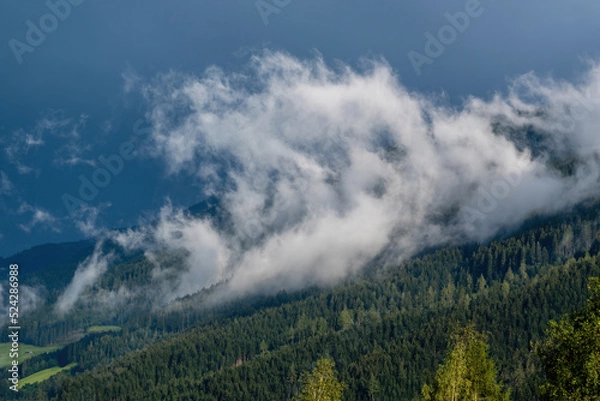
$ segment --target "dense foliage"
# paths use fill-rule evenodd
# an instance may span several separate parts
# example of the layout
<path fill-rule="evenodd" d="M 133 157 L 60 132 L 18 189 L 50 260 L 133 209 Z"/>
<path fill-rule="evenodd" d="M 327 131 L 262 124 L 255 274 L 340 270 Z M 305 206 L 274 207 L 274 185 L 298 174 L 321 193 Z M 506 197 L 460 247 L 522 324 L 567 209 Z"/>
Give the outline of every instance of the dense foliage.
<path fill-rule="evenodd" d="M 316 366 L 310 374 L 306 374 L 301 378 L 302 388 L 299 394 L 294 397 L 294 401 L 341 401 L 345 385 L 338 380 L 336 376 L 335 366 L 334 362 L 327 358 L 323 358 L 316 362 Z"/>
<path fill-rule="evenodd" d="M 158 313 L 141 308 L 102 318 L 104 323 L 122 325 L 122 332 L 83 337 L 44 362 L 42 357 L 32 358 L 29 373 L 54 363 L 79 363 L 72 375 L 60 374 L 41 384 L 25 387 L 18 396 L 22 399 L 95 400 L 290 400 L 302 392 L 302 372 L 311 372 L 322 357 L 335 361 L 339 379 L 348 386 L 343 393 L 343 400 L 418 400 L 424 383 L 434 383 L 437 369 L 448 353 L 449 334 L 472 323 L 477 331 L 486 334 L 490 357 L 495 361 L 500 385 L 511 390 L 511 399 L 529 401 L 539 399 L 539 387 L 544 379 L 540 363 L 532 351 L 531 343 L 542 340 L 549 321 L 586 306 L 588 277 L 600 275 L 600 221 L 598 207 L 578 210 L 567 216 L 532 222 L 518 234 L 483 245 L 473 245 L 432 250 L 392 268 L 369 268 L 364 274 L 334 288 L 310 289 L 299 293 L 240 300 L 218 307 L 203 307 L 203 293 L 183 301 L 184 308 L 170 308 Z M 29 335 L 42 339 L 45 324 L 59 329 L 41 343 L 67 337 L 86 325 L 97 323 L 93 314 L 82 308 L 61 323 L 44 321 L 45 316 L 36 316 L 38 326 Z M 114 269 L 103 278 L 103 285 L 111 288 L 144 277 L 148 269 L 143 260 L 137 258 Z M 490 376 L 493 369 L 483 363 L 485 373 Z M 488 350 L 475 347 L 486 359 Z"/>
<path fill-rule="evenodd" d="M 548 332 L 549 336 L 543 343 L 539 344 L 536 350 L 542 362 L 547 381 L 542 387 L 542 393 L 545 399 L 559 401 L 579 400 L 584 401 L 595 401 L 600 400 L 600 279 L 594 277 L 590 284 L 591 297 L 586 308 L 566 317 L 559 322 L 552 321 Z"/>
<path fill-rule="evenodd" d="M 509 391 L 502 391 L 502 386 L 497 380 L 497 370 L 495 364 L 488 354 L 488 347 L 485 337 L 476 331 L 471 325 L 453 334 L 451 348 L 444 362 L 438 369 L 432 386 L 424 385 L 422 390 L 423 400 L 428 401 L 475 401 L 479 400 L 498 401 L 509 401 Z"/>

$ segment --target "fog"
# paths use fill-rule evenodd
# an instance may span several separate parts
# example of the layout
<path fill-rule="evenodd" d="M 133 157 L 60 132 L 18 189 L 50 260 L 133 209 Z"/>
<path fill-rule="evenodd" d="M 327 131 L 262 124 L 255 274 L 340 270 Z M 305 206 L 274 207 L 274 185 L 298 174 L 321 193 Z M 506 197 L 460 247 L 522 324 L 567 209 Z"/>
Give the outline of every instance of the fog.
<path fill-rule="evenodd" d="M 512 80 L 506 90 L 487 99 L 471 97 L 458 107 L 447 103 L 444 94 L 422 94 L 408 91 L 385 60 L 365 60 L 363 69 L 356 71 L 343 64 L 326 65 L 321 58 L 301 60 L 280 52 L 265 52 L 255 56 L 247 69 L 229 74 L 214 66 L 198 77 L 171 71 L 137 87 L 153 107 L 149 117 L 154 127 L 146 155 L 164 161 L 166 175 L 184 175 L 193 183 L 201 182 L 205 196 L 216 196 L 227 219 L 196 218 L 167 204 L 154 222 L 123 232 L 104 234 L 128 250 L 143 250 L 151 260 L 167 249 L 185 250 L 184 265 L 175 279 L 163 280 L 173 267 L 157 263 L 152 277 L 162 293 L 158 298 L 164 303 L 222 282 L 219 298 L 333 284 L 358 271 L 379 255 L 378 263 L 393 265 L 430 246 L 487 241 L 500 232 L 514 230 L 530 216 L 556 213 L 598 195 L 600 152 L 600 67 L 593 62 L 577 82 L 556 81 L 530 73 Z M 104 256 L 96 254 L 79 268 L 58 306 L 64 312 L 110 266 Z M 558 168 L 563 161 L 571 161 L 572 172 Z"/>

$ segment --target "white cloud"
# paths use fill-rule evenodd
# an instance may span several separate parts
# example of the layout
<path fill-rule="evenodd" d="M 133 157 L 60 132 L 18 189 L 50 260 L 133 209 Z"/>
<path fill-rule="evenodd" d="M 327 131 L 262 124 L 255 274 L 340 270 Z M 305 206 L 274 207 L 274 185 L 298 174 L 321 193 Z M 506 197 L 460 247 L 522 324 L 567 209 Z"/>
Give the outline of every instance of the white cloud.
<path fill-rule="evenodd" d="M 127 250 L 145 249 L 147 258 L 155 262 L 155 268 L 153 276 L 159 288 L 159 294 L 155 302 L 159 304 L 164 304 L 176 298 L 191 294 L 220 281 L 226 278 L 231 254 L 230 247 L 214 228 L 209 221 L 198 219 L 190 219 L 184 212 L 175 210 L 168 204 L 161 211 L 158 223 L 137 229 L 112 234 L 111 239 Z M 184 266 L 164 266 L 159 262 L 160 258 L 166 251 L 179 251 L 183 256 Z"/>
<path fill-rule="evenodd" d="M 60 232 L 59 221 L 56 217 L 46 210 L 40 207 L 36 207 L 32 206 L 25 202 L 20 207 L 18 211 L 19 214 L 30 213 L 31 215 L 29 222 L 18 225 L 22 230 L 29 233 L 32 229 L 36 227 L 41 226 L 46 229 L 50 229 L 56 232 Z"/>
<path fill-rule="evenodd" d="M 46 292 L 45 288 L 39 286 L 37 287 L 32 287 L 25 285 L 19 285 L 19 308 L 22 314 L 26 314 L 36 309 L 43 304 Z"/>
<path fill-rule="evenodd" d="M 332 283 L 359 270 L 363 265 L 384 252 L 392 264 L 428 246 L 469 241 L 485 241 L 502 229 L 513 229 L 533 214 L 556 212 L 599 193 L 600 127 L 600 68 L 594 65 L 578 84 L 537 79 L 532 73 L 514 80 L 506 95 L 498 94 L 490 99 L 469 98 L 459 109 L 445 105 L 438 100 L 407 91 L 387 64 L 375 61 L 368 70 L 357 72 L 343 65 L 333 70 L 320 59 L 303 61 L 281 53 L 266 53 L 252 59 L 252 73 L 228 74 L 213 66 L 200 79 L 170 72 L 143 90 L 157 106 L 152 114 L 154 155 L 163 158 L 170 174 L 192 173 L 190 179 L 201 177 L 208 192 L 218 195 L 229 217 L 226 227 L 217 227 L 205 220 L 196 220 L 168 208 L 162 212 L 159 223 L 115 236 L 122 245 L 156 254 L 156 249 L 184 249 L 186 265 L 178 280 L 164 286 L 165 301 L 225 280 L 231 294 L 299 288 L 308 284 Z M 576 160 L 574 175 L 564 177 L 548 160 L 568 156 Z M 529 127 L 540 137 L 534 141 L 526 136 Z M 159 266 L 156 278 L 161 278 L 166 266 Z"/>
<path fill-rule="evenodd" d="M 42 170 L 36 152 L 40 148 L 50 143 L 54 146 L 54 163 L 60 165 L 68 165 L 85 164 L 94 165 L 94 161 L 84 157 L 85 153 L 90 151 L 92 147 L 90 144 L 83 144 L 81 140 L 81 133 L 85 129 L 89 116 L 83 114 L 75 118 L 67 118 L 61 110 L 51 110 L 43 115 L 37 122 L 30 127 L 16 130 L 5 140 L 0 140 L 4 145 L 4 151 L 6 158 L 10 164 L 14 165 L 18 172 L 23 175 L 32 174 L 39 176 Z M 48 141 L 48 137 L 53 138 Z"/>
<path fill-rule="evenodd" d="M 108 231 L 98 224 L 99 217 L 102 211 L 108 209 L 113 205 L 109 202 L 104 202 L 96 206 L 92 206 L 85 204 L 81 205 L 76 211 L 72 217 L 75 225 L 79 231 L 88 237 L 101 237 Z"/>
<path fill-rule="evenodd" d="M 81 164 L 96 167 L 96 161 L 85 155 L 90 153 L 93 147 L 90 143 L 84 143 L 82 140 L 82 132 L 86 127 L 89 116 L 82 114 L 75 122 L 74 119 L 66 120 L 66 124 L 61 126 L 62 130 L 53 130 L 52 134 L 63 141 L 62 145 L 55 147 L 53 164 L 60 165 L 73 166 Z"/>
<path fill-rule="evenodd" d="M 14 189 L 14 185 L 10 180 L 5 172 L 0 170 L 0 195 L 10 195 L 13 193 Z"/>
<path fill-rule="evenodd" d="M 10 143 L 4 147 L 4 150 L 7 160 L 16 167 L 18 172 L 23 175 L 32 173 L 39 174 L 39 170 L 32 167 L 23 161 L 32 148 L 41 146 L 45 143 L 41 137 L 36 137 L 21 130 L 18 130 L 13 133 Z"/>
<path fill-rule="evenodd" d="M 97 244 L 93 254 L 84 260 L 78 267 L 72 280 L 65 290 L 58 299 L 55 307 L 56 313 L 63 314 L 69 311 L 76 303 L 82 294 L 88 289 L 93 286 L 102 275 L 108 268 L 110 263 L 114 256 L 111 254 L 106 255 L 102 253 L 102 242 Z"/>
<path fill-rule="evenodd" d="M 141 82 L 141 78 L 134 68 L 128 63 L 121 76 L 123 80 L 123 90 L 126 94 L 131 92 L 135 90 Z"/>
<path fill-rule="evenodd" d="M 40 286 L 34 287 L 21 284 L 19 287 L 19 301 L 18 305 L 19 311 L 19 315 L 21 319 L 26 318 L 28 314 L 36 309 L 43 304 L 43 300 L 46 294 L 46 289 Z M 9 294 L 7 290 L 11 288 L 7 283 L 5 288 L 0 282 L 0 307 L 7 312 L 0 314 L 0 324 L 5 324 L 8 320 L 8 302 Z"/>

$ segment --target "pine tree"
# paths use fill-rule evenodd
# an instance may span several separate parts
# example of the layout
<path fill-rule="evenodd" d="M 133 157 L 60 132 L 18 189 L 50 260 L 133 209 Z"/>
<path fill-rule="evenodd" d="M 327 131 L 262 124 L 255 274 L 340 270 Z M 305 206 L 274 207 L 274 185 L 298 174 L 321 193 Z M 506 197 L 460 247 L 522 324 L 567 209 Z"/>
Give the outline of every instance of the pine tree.
<path fill-rule="evenodd" d="M 488 354 L 488 346 L 484 336 L 470 326 L 459 331 L 452 337 L 453 346 L 442 365 L 438 369 L 432 386 L 424 385 L 422 389 L 422 395 L 425 401 L 476 401 L 480 400 L 493 401 L 506 401 L 509 397 L 508 392 L 503 392 L 501 385 L 496 381 L 497 371 L 494 363 Z"/>
<path fill-rule="evenodd" d="M 334 362 L 327 358 L 323 358 L 318 361 L 316 366 L 310 374 L 305 373 L 301 379 L 303 387 L 299 395 L 294 398 L 294 401 L 341 401 L 343 391 L 346 386 L 337 379 Z"/>
<path fill-rule="evenodd" d="M 376 395 L 380 393 L 381 391 L 381 387 L 376 377 L 372 372 L 371 374 L 368 386 L 368 390 L 369 398 L 371 401 L 375 401 L 376 397 Z"/>

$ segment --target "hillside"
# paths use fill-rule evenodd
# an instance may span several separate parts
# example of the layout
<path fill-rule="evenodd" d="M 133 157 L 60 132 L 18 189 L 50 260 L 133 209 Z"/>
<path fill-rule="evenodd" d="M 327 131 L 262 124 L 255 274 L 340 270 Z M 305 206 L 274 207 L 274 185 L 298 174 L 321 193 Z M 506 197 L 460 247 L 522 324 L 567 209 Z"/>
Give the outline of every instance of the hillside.
<path fill-rule="evenodd" d="M 549 321 L 583 306 L 587 297 L 586 287 L 589 277 L 600 275 L 600 251 L 600 208 L 583 206 L 564 216 L 529 222 L 519 233 L 487 244 L 432 250 L 392 268 L 384 269 L 373 266 L 361 275 L 333 288 L 314 288 L 298 293 L 238 300 L 216 306 L 208 303 L 210 290 L 185 299 L 176 308 L 170 307 L 160 312 L 147 309 L 142 305 L 97 322 L 85 308 L 78 310 L 68 324 L 74 331 L 83 324 L 110 323 L 124 326 L 121 332 L 93 333 L 44 358 L 33 358 L 24 365 L 28 375 L 55 365 L 79 364 L 70 377 L 61 373 L 40 384 L 24 387 L 20 399 L 53 398 L 59 400 L 98 399 L 199 400 L 287 400 L 297 391 L 301 372 L 309 370 L 320 356 L 329 356 L 334 360 L 342 380 L 348 384 L 344 400 L 366 400 L 375 378 L 380 400 L 417 400 L 423 383 L 431 380 L 434 371 L 444 357 L 450 333 L 456 327 L 473 322 L 480 331 L 488 334 L 492 355 L 498 363 L 501 379 L 512 391 L 514 400 L 536 400 L 541 379 L 537 359 L 532 355 L 531 342 L 542 338 Z M 117 281 L 138 280 L 146 269 L 144 260 L 129 261 L 102 280 L 108 289 Z"/>

